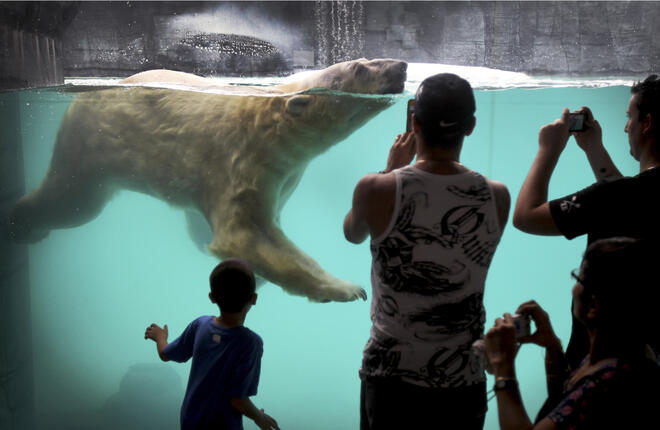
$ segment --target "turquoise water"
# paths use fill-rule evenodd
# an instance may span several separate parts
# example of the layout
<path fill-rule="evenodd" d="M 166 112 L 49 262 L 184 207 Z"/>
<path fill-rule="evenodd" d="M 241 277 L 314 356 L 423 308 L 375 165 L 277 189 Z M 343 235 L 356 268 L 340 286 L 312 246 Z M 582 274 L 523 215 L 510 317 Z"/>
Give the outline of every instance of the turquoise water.
<path fill-rule="evenodd" d="M 168 324 L 172 340 L 195 316 L 218 313 L 208 299 L 208 275 L 217 259 L 200 251 L 189 238 L 183 212 L 147 195 L 124 191 L 118 194 L 95 220 L 77 228 L 53 231 L 45 240 L 29 247 L 34 366 L 35 418 L 39 429 L 114 428 L 137 429 L 175 429 L 190 364 L 161 363 L 153 342 L 142 339 L 149 323 Z M 268 283 L 260 289 L 257 304 L 249 313 L 245 324 L 263 337 L 264 349 L 261 378 L 255 404 L 277 419 L 282 429 L 318 430 L 357 429 L 359 425 L 359 371 L 361 352 L 369 333 L 369 302 L 316 304 L 299 297 L 289 296 L 278 287 Z M 350 206 L 353 189 L 361 175 L 383 169 L 393 137 L 405 128 L 405 96 L 344 141 L 313 161 L 280 216 L 283 232 L 334 276 L 369 287 L 370 256 L 367 242 L 357 246 L 344 241 L 341 223 Z M 590 106 L 603 128 L 604 143 L 623 174 L 635 175 L 637 166 L 629 154 L 624 127 L 629 88 L 620 86 L 604 88 L 560 88 L 477 91 L 477 126 L 474 134 L 465 140 L 462 163 L 508 185 L 513 204 L 536 151 L 538 128 L 560 116 L 562 107 Z M 509 222 L 493 262 L 486 286 L 487 327 L 504 312 L 513 312 L 521 302 L 534 298 L 548 311 L 559 336 L 567 343 L 570 330 L 570 270 L 578 266 L 586 239 L 568 241 L 560 237 L 535 237 L 518 232 Z M 11 97 L 21 107 L 19 127 L 23 146 L 26 190 L 33 190 L 45 176 L 59 122 L 74 95 L 53 89 L 0 94 L 3 104 Z M 517 367 L 524 403 L 533 418 L 546 396 L 542 349 L 528 344 L 519 352 Z M 571 139 L 549 186 L 551 198 L 560 196 L 593 183 L 593 176 L 583 153 Z M 495 400 L 490 401 L 485 429 L 498 429 Z M 245 420 L 245 429 L 257 429 L 251 421 Z"/>

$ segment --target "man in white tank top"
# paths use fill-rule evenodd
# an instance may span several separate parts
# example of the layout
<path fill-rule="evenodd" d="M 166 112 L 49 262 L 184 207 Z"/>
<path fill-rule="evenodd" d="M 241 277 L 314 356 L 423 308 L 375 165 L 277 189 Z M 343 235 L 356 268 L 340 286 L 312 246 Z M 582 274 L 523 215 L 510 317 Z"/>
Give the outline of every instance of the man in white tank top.
<path fill-rule="evenodd" d="M 486 410 L 485 375 L 479 360 L 471 351 L 472 342 L 483 336 L 484 322 L 483 292 L 487 271 L 507 220 L 510 204 L 510 197 L 506 186 L 467 168 L 459 162 L 464 137 L 471 134 L 476 124 L 474 95 L 470 83 L 453 74 L 438 74 L 424 80 L 417 91 L 412 119 L 413 131 L 398 136 L 390 151 L 385 171 L 364 176 L 355 187 L 352 207 L 343 224 L 347 240 L 358 244 L 371 237 L 372 273 L 371 335 L 364 350 L 361 370 L 361 430 L 408 428 L 482 429 Z M 416 154 L 416 162 L 410 165 Z"/>

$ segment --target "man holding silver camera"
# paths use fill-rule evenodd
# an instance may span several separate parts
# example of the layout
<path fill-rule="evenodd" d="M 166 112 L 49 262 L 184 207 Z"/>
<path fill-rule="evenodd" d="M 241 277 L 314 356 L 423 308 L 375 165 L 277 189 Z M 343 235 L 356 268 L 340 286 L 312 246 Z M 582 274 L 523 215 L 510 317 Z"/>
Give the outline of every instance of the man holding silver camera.
<path fill-rule="evenodd" d="M 623 177 L 602 144 L 602 129 L 586 106 L 580 111 L 586 115 L 585 131 L 570 132 L 569 128 L 571 124 L 569 111 L 565 109 L 560 119 L 541 128 L 539 135 L 539 150 L 518 197 L 513 216 L 514 226 L 527 233 L 542 235 L 564 235 L 568 240 L 587 233 L 589 245 L 599 239 L 620 236 L 639 238 L 658 238 L 660 234 L 660 200 L 656 197 L 660 186 L 660 130 L 660 79 L 654 74 L 633 85 L 631 89 L 632 94 L 627 111 L 628 120 L 624 129 L 628 136 L 631 154 L 640 164 L 640 173 L 633 177 Z M 548 189 L 550 178 L 559 158 L 571 134 L 585 153 L 598 182 L 582 190 L 564 197 L 548 201 Z M 570 366 L 575 369 L 588 351 L 588 337 L 585 329 L 574 318 L 573 330 L 566 354 Z"/>
<path fill-rule="evenodd" d="M 472 350 L 472 343 L 483 335 L 484 321 L 483 294 L 486 275 L 508 217 L 510 198 L 505 186 L 463 166 L 459 160 L 464 138 L 472 133 L 476 123 L 474 95 L 469 82 L 453 74 L 438 74 L 424 80 L 416 93 L 411 123 L 413 131 L 398 136 L 390 151 L 386 169 L 382 172 L 364 176 L 355 187 L 352 207 L 343 224 L 347 240 L 358 244 L 371 236 L 372 276 L 371 335 L 364 350 L 360 376 L 362 380 L 360 410 L 362 430 L 425 428 L 430 423 L 437 423 L 438 427 L 480 430 L 483 426 L 486 409 L 485 375 L 479 359 Z"/>

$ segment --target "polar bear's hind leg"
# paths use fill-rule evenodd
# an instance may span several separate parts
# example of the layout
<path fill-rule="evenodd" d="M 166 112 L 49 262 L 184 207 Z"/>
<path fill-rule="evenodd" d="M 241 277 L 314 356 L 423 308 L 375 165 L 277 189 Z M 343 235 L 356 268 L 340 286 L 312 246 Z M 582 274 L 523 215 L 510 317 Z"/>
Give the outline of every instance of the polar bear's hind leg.
<path fill-rule="evenodd" d="M 72 177 L 50 171 L 39 188 L 19 200 L 9 213 L 8 228 L 10 238 L 18 242 L 33 242 L 43 239 L 51 229 L 60 228 L 68 228 L 81 225 L 95 218 L 101 211 L 110 197 L 111 192 L 104 180 L 97 178 Z"/>
<path fill-rule="evenodd" d="M 300 250 L 286 238 L 282 231 L 276 226 L 235 225 L 225 227 L 220 231 L 214 232 L 214 239 L 209 248 L 213 253 L 221 258 L 238 257 L 245 259 L 251 264 L 257 274 L 280 286 L 290 294 L 304 296 L 315 302 L 325 302 L 334 301 L 343 302 L 352 301 L 360 298 L 366 301 L 366 291 L 358 285 L 334 277 L 327 272 L 314 260 Z"/>

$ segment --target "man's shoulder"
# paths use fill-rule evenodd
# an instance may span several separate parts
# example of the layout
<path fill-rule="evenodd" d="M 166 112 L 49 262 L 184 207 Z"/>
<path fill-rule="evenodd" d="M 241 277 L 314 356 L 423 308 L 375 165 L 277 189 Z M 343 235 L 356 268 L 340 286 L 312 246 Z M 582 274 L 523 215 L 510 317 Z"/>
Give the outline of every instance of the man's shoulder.
<path fill-rule="evenodd" d="M 508 188 L 503 182 L 485 177 L 486 176 L 480 175 L 483 176 L 486 181 L 489 185 L 495 194 L 499 196 L 509 196 L 509 192 Z"/>
<path fill-rule="evenodd" d="M 609 177 L 598 180 L 591 185 L 574 194 L 590 195 L 596 198 L 601 197 L 609 200 L 614 197 L 618 193 L 626 197 L 634 197 L 638 192 L 643 192 L 649 187 L 657 187 L 660 176 L 651 177 L 651 176 L 640 175 L 630 176 Z"/>
<path fill-rule="evenodd" d="M 385 173 L 371 173 L 366 175 L 361 178 L 356 187 L 356 196 L 359 200 L 367 202 L 371 199 L 379 199 L 387 195 L 391 194 L 396 187 L 396 175 L 395 171 Z"/>
<path fill-rule="evenodd" d="M 396 174 L 394 170 L 390 172 L 386 172 L 370 173 L 362 177 L 358 183 L 358 187 L 371 188 L 378 188 L 390 184 L 394 184 L 396 181 Z"/>

